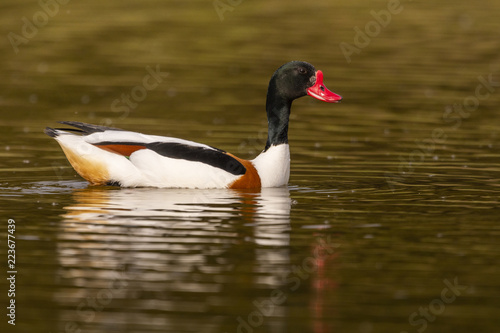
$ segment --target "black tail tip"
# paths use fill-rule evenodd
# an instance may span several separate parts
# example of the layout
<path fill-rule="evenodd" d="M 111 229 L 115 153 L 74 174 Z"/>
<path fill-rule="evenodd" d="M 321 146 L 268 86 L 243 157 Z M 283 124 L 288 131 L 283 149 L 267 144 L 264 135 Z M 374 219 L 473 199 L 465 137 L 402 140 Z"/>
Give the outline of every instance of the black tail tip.
<path fill-rule="evenodd" d="M 57 130 L 54 129 L 49 127 L 47 127 L 44 129 L 44 133 L 54 138 L 58 136 Z"/>

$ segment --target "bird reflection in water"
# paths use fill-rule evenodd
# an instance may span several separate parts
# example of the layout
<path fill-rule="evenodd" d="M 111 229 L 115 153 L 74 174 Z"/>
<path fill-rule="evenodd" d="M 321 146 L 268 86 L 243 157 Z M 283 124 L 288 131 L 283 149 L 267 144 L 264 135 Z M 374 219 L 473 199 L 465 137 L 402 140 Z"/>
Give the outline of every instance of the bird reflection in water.
<path fill-rule="evenodd" d="M 58 245 L 58 255 L 61 267 L 61 283 L 65 287 L 58 300 L 61 304 L 62 327 L 70 323 L 87 332 L 109 330 L 110 326 L 125 332 L 130 325 L 170 331 L 184 331 L 190 328 L 212 326 L 219 330 L 235 331 L 240 328 L 235 318 L 245 318 L 256 309 L 254 300 L 268 296 L 269 292 L 283 287 L 285 278 L 290 272 L 290 211 L 292 202 L 288 188 L 265 188 L 254 190 L 206 190 L 90 187 L 74 191 L 75 204 L 65 207 Z M 264 328 L 268 325 L 278 332 L 287 330 L 286 302 L 274 306 L 272 315 L 258 324 Z M 319 288 L 311 301 L 312 321 L 322 312 L 320 291 L 321 277 L 312 277 L 311 283 Z M 316 331 L 321 332 L 322 325 L 312 324 Z M 318 259 L 317 265 L 324 264 Z"/>

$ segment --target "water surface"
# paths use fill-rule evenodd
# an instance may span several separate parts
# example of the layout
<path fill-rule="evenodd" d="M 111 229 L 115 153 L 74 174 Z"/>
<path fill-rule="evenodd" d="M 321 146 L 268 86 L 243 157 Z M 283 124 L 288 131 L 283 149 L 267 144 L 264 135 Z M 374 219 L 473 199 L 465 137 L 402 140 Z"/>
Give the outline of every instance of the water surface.
<path fill-rule="evenodd" d="M 264 1 L 236 3 L 220 17 L 210 1 L 99 1 L 61 4 L 49 21 L 15 50 L 8 38 L 10 32 L 22 36 L 23 16 L 30 20 L 42 10 L 37 2 L 4 1 L 1 6 L 0 99 L 0 177 L 3 245 L 7 237 L 8 218 L 16 220 L 16 326 L 8 325 L 3 314 L 2 332 L 361 332 L 497 332 L 500 322 L 499 218 L 500 176 L 500 115 L 500 43 L 496 1 L 401 2 L 402 9 L 362 45 L 356 46 L 356 26 L 363 31 L 376 18 L 370 13 L 389 9 L 386 1 L 360 1 L 347 3 L 287 1 L 286 5 Z M 70 167 L 56 142 L 42 133 L 44 126 L 56 126 L 57 120 L 76 120 L 198 141 L 226 150 L 244 158 L 252 158 L 262 150 L 266 140 L 265 97 L 269 77 L 280 64 L 298 59 L 311 62 L 324 73 L 326 86 L 345 97 L 342 104 L 326 104 L 306 97 L 294 102 L 289 134 L 292 154 L 291 178 L 288 187 L 247 191 L 222 190 L 132 189 L 88 186 Z M 150 69 L 159 71 L 158 85 L 144 96 L 137 93 Z M 339 44 L 348 43 L 359 50 L 346 58 Z M 7 304 L 8 286 L 2 278 L 2 303 Z M 137 98 L 124 102 L 134 91 Z"/>

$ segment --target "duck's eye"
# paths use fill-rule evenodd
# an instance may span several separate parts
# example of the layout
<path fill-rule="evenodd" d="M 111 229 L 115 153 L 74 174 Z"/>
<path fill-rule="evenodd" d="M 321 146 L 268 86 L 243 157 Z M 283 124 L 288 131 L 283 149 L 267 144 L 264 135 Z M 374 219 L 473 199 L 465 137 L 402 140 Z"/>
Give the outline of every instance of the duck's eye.
<path fill-rule="evenodd" d="M 301 67 L 299 67 L 298 70 L 299 74 L 302 74 L 303 75 L 307 73 L 307 70 L 305 68 Z"/>

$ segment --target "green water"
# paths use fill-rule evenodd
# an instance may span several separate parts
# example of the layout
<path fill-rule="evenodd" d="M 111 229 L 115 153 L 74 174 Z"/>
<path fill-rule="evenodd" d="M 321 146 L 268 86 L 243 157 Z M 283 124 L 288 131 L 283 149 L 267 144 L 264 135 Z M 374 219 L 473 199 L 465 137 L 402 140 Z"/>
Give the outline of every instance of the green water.
<path fill-rule="evenodd" d="M 319 333 L 342 332 L 497 332 L 500 322 L 499 218 L 500 214 L 500 38 L 499 3 L 492 1 L 393 2 L 379 1 L 337 2 L 322 0 L 312 2 L 220 1 L 216 9 L 211 1 L 71 1 L 43 8 L 38 2 L 5 0 L 0 6 L 0 140 L 0 186 L 2 277 L 0 284 L 1 332 L 129 332 L 310 332 Z M 268 80 L 277 67 L 291 60 L 306 60 L 324 72 L 326 87 L 344 97 L 342 104 L 328 104 L 306 97 L 294 102 L 289 133 L 292 158 L 290 186 L 262 191 L 138 189 L 88 186 L 70 167 L 56 142 L 41 132 L 61 120 L 76 120 L 202 142 L 250 159 L 261 151 L 266 140 L 265 97 Z M 7 262 L 9 219 L 15 220 L 15 297 L 8 296 L 10 286 Z M 10 299 L 16 300 L 15 326 L 7 324 Z M 144 79 L 151 69 L 161 74 L 145 88 Z"/>

